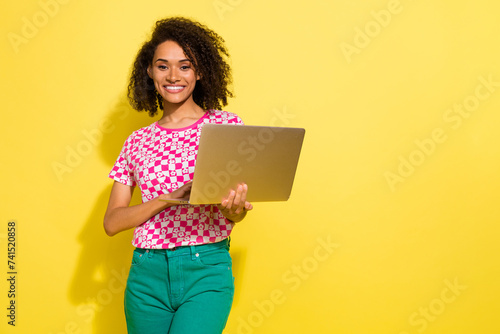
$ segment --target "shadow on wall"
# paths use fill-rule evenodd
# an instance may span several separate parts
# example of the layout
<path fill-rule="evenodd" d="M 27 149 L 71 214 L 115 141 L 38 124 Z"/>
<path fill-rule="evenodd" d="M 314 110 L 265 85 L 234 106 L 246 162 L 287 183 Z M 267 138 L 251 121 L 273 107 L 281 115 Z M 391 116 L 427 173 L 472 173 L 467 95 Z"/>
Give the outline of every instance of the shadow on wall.
<path fill-rule="evenodd" d="M 126 333 L 125 319 L 123 309 L 123 295 L 128 275 L 133 248 L 131 243 L 133 232 L 132 230 L 122 232 L 112 237 L 106 235 L 103 228 L 103 218 L 107 205 L 113 181 L 109 178 L 109 186 L 96 193 L 96 202 L 88 217 L 87 221 L 78 237 L 78 241 L 81 246 L 81 252 L 75 273 L 68 293 L 69 299 L 76 307 L 76 321 L 81 328 L 92 326 L 92 333 L 98 334 L 119 333 Z M 119 98 L 115 107 L 104 117 L 97 130 L 101 132 L 102 139 L 98 147 L 101 159 L 110 171 L 126 139 L 133 131 L 150 124 L 156 120 L 143 113 L 137 112 L 131 108 L 125 93 Z M 132 200 L 132 205 L 141 203 L 140 191 L 136 190 Z M 101 176 L 107 179 L 107 172 Z"/>
<path fill-rule="evenodd" d="M 76 306 L 76 327 L 86 328 L 91 325 L 93 334 L 126 333 L 126 326 L 123 305 L 123 297 L 129 270 L 133 249 L 131 242 L 133 234 L 132 230 L 122 232 L 112 237 L 106 235 L 103 228 L 103 218 L 107 205 L 113 181 L 109 178 L 109 185 L 97 195 L 95 205 L 78 237 L 78 241 L 81 246 L 81 252 L 75 273 L 68 292 L 69 300 Z M 99 130 L 102 134 L 102 139 L 99 145 L 99 154 L 105 165 L 111 169 L 126 139 L 133 131 L 150 124 L 157 120 L 161 115 L 152 118 L 146 113 L 139 113 L 132 109 L 128 103 L 126 94 L 123 94 L 116 105 L 102 121 Z M 233 258 L 233 273 L 236 278 L 235 282 L 237 288 L 233 305 L 237 304 L 242 286 L 243 268 L 246 253 L 244 249 L 238 248 L 233 241 L 231 254 Z M 135 189 L 131 205 L 141 203 L 140 191 Z M 101 176 L 107 179 L 107 173 Z"/>

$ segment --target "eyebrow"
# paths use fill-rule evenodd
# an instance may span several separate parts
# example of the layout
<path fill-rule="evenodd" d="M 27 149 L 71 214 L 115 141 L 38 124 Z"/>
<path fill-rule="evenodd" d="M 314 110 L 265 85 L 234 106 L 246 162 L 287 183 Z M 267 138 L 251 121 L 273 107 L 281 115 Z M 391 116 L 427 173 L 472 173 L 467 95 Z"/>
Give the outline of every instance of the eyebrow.
<path fill-rule="evenodd" d="M 166 62 L 168 63 L 168 60 L 160 58 L 156 60 L 155 63 L 159 61 Z M 190 60 L 188 59 L 182 59 L 177 62 L 190 62 Z"/>

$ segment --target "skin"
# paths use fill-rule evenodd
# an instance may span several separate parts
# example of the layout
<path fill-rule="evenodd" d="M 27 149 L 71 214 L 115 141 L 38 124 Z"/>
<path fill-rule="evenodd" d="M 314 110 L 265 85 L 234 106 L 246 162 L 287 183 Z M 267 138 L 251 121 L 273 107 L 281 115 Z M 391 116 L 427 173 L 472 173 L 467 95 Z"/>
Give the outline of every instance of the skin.
<path fill-rule="evenodd" d="M 149 77 L 153 79 L 156 89 L 163 98 L 163 114 L 158 124 L 167 128 L 181 128 L 186 127 L 194 123 L 204 115 L 205 111 L 194 102 L 192 94 L 199 76 L 179 45 L 172 41 L 166 41 L 158 46 L 148 71 Z M 108 205 L 104 218 L 104 228 L 107 234 L 111 236 L 123 231 L 139 226 L 150 218 L 174 204 L 161 201 L 161 199 L 172 199 L 187 198 L 191 188 L 191 183 L 186 184 L 171 193 L 163 194 L 152 200 L 138 205 L 130 206 L 134 188 L 115 181 L 112 188 Z M 230 191 L 227 197 L 223 198 L 218 206 L 219 209 L 225 217 L 235 223 L 241 221 L 253 207 L 246 199 L 248 188 L 246 184 L 239 184 L 236 189 Z"/>

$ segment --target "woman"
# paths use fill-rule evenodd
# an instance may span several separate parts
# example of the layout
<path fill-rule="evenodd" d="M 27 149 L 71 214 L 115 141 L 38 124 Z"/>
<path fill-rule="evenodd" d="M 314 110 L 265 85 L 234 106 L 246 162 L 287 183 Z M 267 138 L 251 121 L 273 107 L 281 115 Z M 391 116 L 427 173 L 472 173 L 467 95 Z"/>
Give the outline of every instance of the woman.
<path fill-rule="evenodd" d="M 228 87 L 231 82 L 230 68 L 224 59 L 228 54 L 221 37 L 202 24 L 183 18 L 170 18 L 157 22 L 151 38 L 141 48 L 136 58 L 129 85 L 129 100 L 137 111 L 148 111 L 152 117 L 159 109 L 164 113 L 159 121 L 136 131 L 128 138 L 109 176 L 115 180 L 104 220 L 105 231 L 109 236 L 135 227 L 133 242 L 135 248 L 125 294 L 125 311 L 129 333 L 151 334 L 160 333 L 222 333 L 231 308 L 234 290 L 229 247 L 229 236 L 235 223 L 241 221 L 253 206 L 246 200 L 247 186 L 242 184 L 228 194 L 219 205 L 177 205 L 161 201 L 162 199 L 183 198 L 189 194 L 201 129 L 205 123 L 243 124 L 237 115 L 219 110 L 232 95 Z M 129 206 L 135 185 L 141 189 L 143 204 Z"/>

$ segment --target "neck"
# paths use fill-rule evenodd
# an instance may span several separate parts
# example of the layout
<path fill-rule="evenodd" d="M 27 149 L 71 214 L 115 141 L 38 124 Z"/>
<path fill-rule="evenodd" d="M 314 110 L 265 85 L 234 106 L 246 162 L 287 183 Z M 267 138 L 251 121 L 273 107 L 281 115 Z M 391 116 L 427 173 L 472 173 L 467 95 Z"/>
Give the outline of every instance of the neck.
<path fill-rule="evenodd" d="M 173 104 L 163 101 L 163 114 L 158 123 L 160 125 L 173 128 L 188 126 L 198 119 L 204 115 L 205 111 L 192 100 L 191 103 L 187 103 L 177 104 Z"/>

